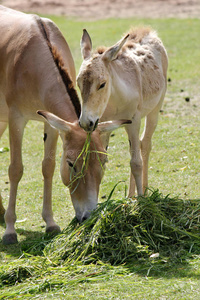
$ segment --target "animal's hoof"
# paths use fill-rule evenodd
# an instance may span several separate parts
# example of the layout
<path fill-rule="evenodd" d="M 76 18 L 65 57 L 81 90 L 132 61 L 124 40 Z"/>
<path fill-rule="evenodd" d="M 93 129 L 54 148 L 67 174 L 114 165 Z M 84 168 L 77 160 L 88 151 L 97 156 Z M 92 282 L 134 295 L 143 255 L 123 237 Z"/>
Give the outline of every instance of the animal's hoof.
<path fill-rule="evenodd" d="M 5 234 L 3 237 L 2 241 L 4 245 L 9 245 L 18 243 L 17 236 L 17 234 L 16 233 L 13 233 L 9 234 Z"/>
<path fill-rule="evenodd" d="M 61 232 L 61 230 L 59 226 L 57 225 L 49 227 L 46 229 L 46 233 L 57 234 Z"/>

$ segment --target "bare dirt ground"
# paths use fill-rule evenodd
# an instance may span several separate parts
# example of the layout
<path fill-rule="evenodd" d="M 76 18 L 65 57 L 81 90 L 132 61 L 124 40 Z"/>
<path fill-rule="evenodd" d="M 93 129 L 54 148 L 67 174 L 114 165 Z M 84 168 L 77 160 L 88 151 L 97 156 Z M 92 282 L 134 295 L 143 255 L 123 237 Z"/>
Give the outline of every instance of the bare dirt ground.
<path fill-rule="evenodd" d="M 64 15 L 70 17 L 75 17 L 79 19 L 90 19 L 90 20 L 107 18 L 114 17 L 124 18 L 133 17 L 148 17 L 153 18 L 176 17 L 182 18 L 193 17 L 200 18 L 200 0 L 0 0 L 1 4 L 11 8 L 26 12 L 56 15 Z"/>

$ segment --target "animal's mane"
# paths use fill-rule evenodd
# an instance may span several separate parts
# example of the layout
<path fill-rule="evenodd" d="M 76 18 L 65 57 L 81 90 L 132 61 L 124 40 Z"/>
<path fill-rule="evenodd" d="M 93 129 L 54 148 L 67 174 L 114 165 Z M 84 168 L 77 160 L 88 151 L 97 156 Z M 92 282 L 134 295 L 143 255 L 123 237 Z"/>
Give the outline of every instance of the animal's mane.
<path fill-rule="evenodd" d="M 95 54 L 103 54 L 108 48 L 104 46 L 100 46 L 95 50 Z"/>
<path fill-rule="evenodd" d="M 137 28 L 132 28 L 126 33 L 124 35 L 125 37 L 128 33 L 129 35 L 128 39 L 123 48 L 126 48 L 126 46 L 130 47 L 130 42 L 133 48 L 133 42 L 134 44 L 139 43 L 141 43 L 143 39 L 144 38 L 153 30 L 149 27 L 135 27 Z M 103 46 L 99 46 L 94 53 L 95 54 L 100 54 L 100 55 L 104 53 L 108 48 L 108 47 Z"/>
<path fill-rule="evenodd" d="M 64 65 L 64 62 L 61 55 L 56 47 L 52 45 L 48 36 L 47 30 L 45 25 L 42 21 L 38 16 L 37 20 L 39 27 L 46 41 L 51 53 L 55 63 L 58 69 L 64 84 L 65 84 L 65 86 L 75 110 L 78 118 L 80 117 L 81 109 L 81 107 L 78 95 L 74 86 L 72 79 L 71 79 L 67 69 Z"/>
<path fill-rule="evenodd" d="M 137 27 L 135 28 L 131 28 L 128 33 L 129 35 L 129 40 L 131 40 L 135 43 L 141 43 L 141 42 L 143 39 L 145 37 L 153 30 L 149 27 Z"/>

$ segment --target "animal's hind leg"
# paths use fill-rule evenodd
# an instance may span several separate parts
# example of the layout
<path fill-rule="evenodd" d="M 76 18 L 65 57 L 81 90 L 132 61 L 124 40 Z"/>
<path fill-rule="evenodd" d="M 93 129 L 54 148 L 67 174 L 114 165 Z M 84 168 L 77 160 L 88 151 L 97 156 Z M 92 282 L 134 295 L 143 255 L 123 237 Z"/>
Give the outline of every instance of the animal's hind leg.
<path fill-rule="evenodd" d="M 49 124 L 45 123 L 44 134 L 44 159 L 42 165 L 42 169 L 44 180 L 44 185 L 43 206 L 42 216 L 46 224 L 46 232 L 60 232 L 60 228 L 55 222 L 53 218 L 52 203 L 52 182 L 55 166 L 55 158 L 57 141 L 58 137 L 58 133 L 57 130 L 53 129 Z"/>
<path fill-rule="evenodd" d="M 129 192 L 129 197 L 131 197 L 135 195 L 135 183 L 137 188 L 137 192 L 138 196 L 143 194 L 142 185 L 142 159 L 140 151 L 140 142 L 139 135 L 141 119 L 139 111 L 138 114 L 137 112 L 132 120 L 132 124 L 130 124 L 125 127 L 129 138 L 130 148 L 131 159 L 130 163 L 131 171 L 130 181 Z"/>
<path fill-rule="evenodd" d="M 145 192 L 145 191 L 148 186 L 148 168 L 149 156 L 151 151 L 152 145 L 152 137 L 157 125 L 158 121 L 158 116 L 161 104 L 159 104 L 146 118 L 145 124 L 145 128 L 141 139 L 141 151 L 143 163 L 143 192 Z"/>
<path fill-rule="evenodd" d="M 0 195 L 0 223 L 4 223 L 4 218 L 5 210 L 3 206 L 1 194 Z M 0 122 L 0 139 L 3 134 L 7 126 L 7 123 L 5 122 Z"/>

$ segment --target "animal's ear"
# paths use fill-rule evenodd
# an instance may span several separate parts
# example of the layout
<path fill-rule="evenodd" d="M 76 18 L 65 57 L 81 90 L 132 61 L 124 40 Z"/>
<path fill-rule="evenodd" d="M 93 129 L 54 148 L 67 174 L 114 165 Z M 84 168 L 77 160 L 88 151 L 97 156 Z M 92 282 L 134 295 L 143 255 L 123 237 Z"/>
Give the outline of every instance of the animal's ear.
<path fill-rule="evenodd" d="M 49 112 L 43 111 L 37 111 L 38 114 L 45 118 L 46 121 L 53 127 L 60 131 L 65 132 L 69 132 L 71 131 L 73 126 L 74 126 L 73 123 L 68 122 L 64 120 Z"/>
<path fill-rule="evenodd" d="M 117 56 L 119 52 L 127 40 L 129 36 L 129 34 L 126 35 L 126 36 L 119 41 L 114 45 L 106 50 L 103 55 L 102 58 L 103 60 L 107 61 L 111 61 L 117 58 Z"/>
<path fill-rule="evenodd" d="M 83 29 L 83 33 L 82 38 L 80 43 L 82 56 L 84 60 L 87 59 L 89 59 L 91 55 L 92 46 L 92 42 L 90 37 L 86 29 Z"/>
<path fill-rule="evenodd" d="M 107 132 L 112 131 L 122 126 L 127 124 L 131 124 L 133 122 L 130 120 L 115 120 L 111 121 L 108 121 L 99 123 L 97 128 L 101 132 L 99 133 L 103 133 Z"/>

